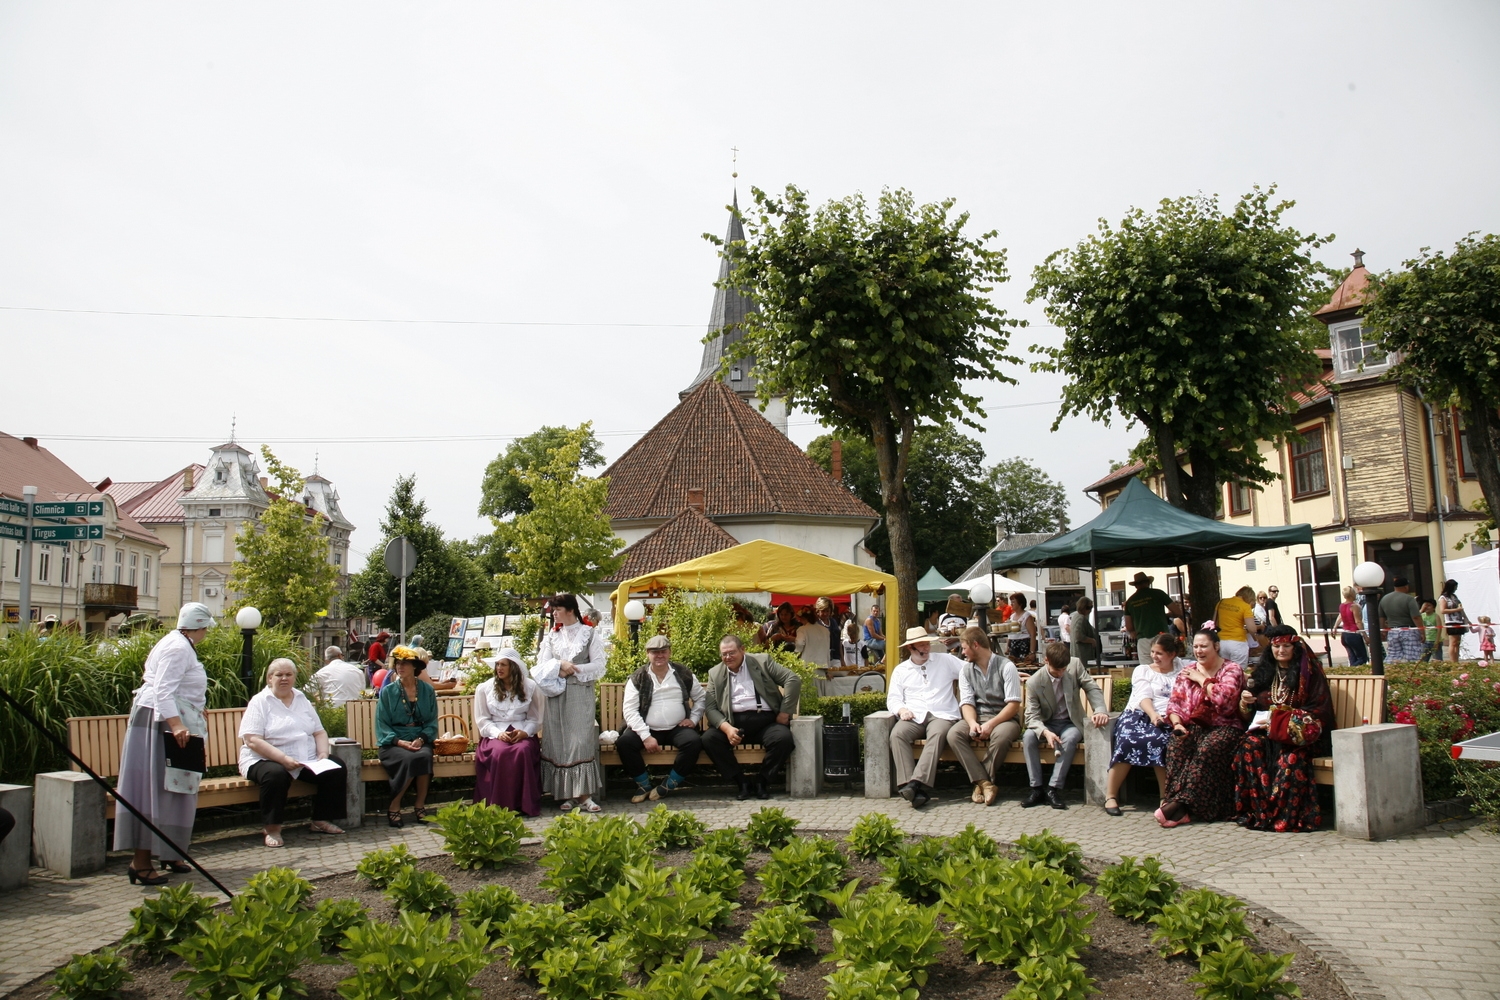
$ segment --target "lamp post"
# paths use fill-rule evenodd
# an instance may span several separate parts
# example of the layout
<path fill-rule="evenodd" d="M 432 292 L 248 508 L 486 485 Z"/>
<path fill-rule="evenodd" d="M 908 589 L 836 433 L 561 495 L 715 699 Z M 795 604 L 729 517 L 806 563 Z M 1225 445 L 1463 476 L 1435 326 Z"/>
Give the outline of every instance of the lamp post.
<path fill-rule="evenodd" d="M 988 633 L 988 625 L 987 614 L 994 595 L 993 586 L 987 581 L 981 580 L 972 586 L 969 591 L 969 600 L 976 606 L 978 623 L 980 629 Z"/>
<path fill-rule="evenodd" d="M 242 631 L 243 638 L 241 672 L 241 678 L 247 694 L 247 702 L 253 696 L 254 670 L 253 654 L 254 634 L 262 623 L 262 613 L 253 606 L 247 606 L 239 610 L 235 618 L 236 624 Z"/>
<path fill-rule="evenodd" d="M 637 644 L 642 621 L 646 615 L 646 609 L 644 603 L 637 599 L 632 599 L 626 602 L 623 610 L 629 624 L 632 645 Z"/>
<path fill-rule="evenodd" d="M 1367 561 L 1356 566 L 1353 572 L 1354 583 L 1362 590 L 1365 597 L 1365 614 L 1372 675 L 1384 675 L 1384 653 L 1380 628 L 1379 607 L 1380 591 L 1385 579 L 1385 571 L 1378 563 Z"/>

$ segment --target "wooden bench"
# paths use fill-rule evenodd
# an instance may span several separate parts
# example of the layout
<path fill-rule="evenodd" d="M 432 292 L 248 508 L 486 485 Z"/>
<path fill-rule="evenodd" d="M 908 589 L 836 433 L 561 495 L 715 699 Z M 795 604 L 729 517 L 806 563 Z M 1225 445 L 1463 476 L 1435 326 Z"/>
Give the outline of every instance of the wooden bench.
<path fill-rule="evenodd" d="M 622 734 L 626 729 L 623 712 L 625 682 L 611 682 L 598 684 L 599 700 L 599 720 L 600 732 L 612 731 Z M 736 760 L 745 764 L 758 764 L 764 760 L 764 749 L 761 745 L 744 744 L 735 749 Z M 676 748 L 665 748 L 642 754 L 647 764 L 669 765 L 675 760 Z M 601 765 L 620 765 L 621 761 L 613 744 L 601 745 Z M 706 716 L 700 723 L 700 731 L 707 731 L 707 721 Z"/>
<path fill-rule="evenodd" d="M 1111 702 L 1113 677 L 1106 675 L 1091 675 L 1102 692 L 1107 713 Z M 1005 763 L 1025 763 L 1022 741 L 1015 740 L 1001 760 Z M 1044 743 L 1040 748 L 1043 765 L 1049 765 L 1055 762 L 1055 751 Z M 976 755 L 982 760 L 988 749 L 988 740 L 977 739 L 972 742 Z M 1091 715 L 1094 711 L 1088 700 L 1087 692 L 1080 690 L 1080 696 L 1085 716 Z M 1086 759 L 1084 742 L 1080 742 L 1074 761 L 1074 765 L 1083 765 Z M 956 761 L 957 757 L 950 746 L 945 745 L 940 760 Z M 1022 709 L 1016 718 L 1024 730 L 1025 678 L 1022 682 Z M 925 740 L 913 741 L 913 758 L 920 757 Z"/>
<path fill-rule="evenodd" d="M 371 749 L 378 746 L 375 734 L 375 715 L 377 704 L 376 699 L 360 699 L 346 703 L 347 738 L 357 742 L 362 748 Z M 473 743 L 477 745 L 477 734 L 473 719 L 473 695 L 451 695 L 439 694 L 437 700 L 440 719 L 438 728 L 440 733 L 454 729 L 450 720 L 442 720 L 440 716 L 451 715 L 457 716 L 464 721 Z M 434 755 L 434 777 L 472 777 L 475 773 L 475 753 L 467 752 L 455 755 Z M 362 780 L 366 782 L 389 781 L 386 772 L 379 759 L 370 758 L 362 761 Z"/>
<path fill-rule="evenodd" d="M 1335 714 L 1335 730 L 1354 728 L 1383 718 L 1386 680 L 1385 676 L 1329 674 L 1327 678 Z M 1332 786 L 1334 782 L 1333 756 L 1313 758 L 1314 783 Z"/>

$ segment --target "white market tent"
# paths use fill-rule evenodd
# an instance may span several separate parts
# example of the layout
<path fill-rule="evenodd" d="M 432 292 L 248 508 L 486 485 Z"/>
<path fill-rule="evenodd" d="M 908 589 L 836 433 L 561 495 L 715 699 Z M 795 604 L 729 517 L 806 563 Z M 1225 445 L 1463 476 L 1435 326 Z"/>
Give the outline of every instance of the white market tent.
<path fill-rule="evenodd" d="M 1445 578 L 1458 581 L 1457 593 L 1471 622 L 1477 622 L 1480 615 L 1488 615 L 1493 621 L 1500 622 L 1500 550 L 1492 550 L 1467 557 L 1443 561 Z M 1479 654 L 1478 635 L 1472 632 L 1463 636 L 1460 647 L 1460 656 L 1465 659 L 1477 658 Z"/>

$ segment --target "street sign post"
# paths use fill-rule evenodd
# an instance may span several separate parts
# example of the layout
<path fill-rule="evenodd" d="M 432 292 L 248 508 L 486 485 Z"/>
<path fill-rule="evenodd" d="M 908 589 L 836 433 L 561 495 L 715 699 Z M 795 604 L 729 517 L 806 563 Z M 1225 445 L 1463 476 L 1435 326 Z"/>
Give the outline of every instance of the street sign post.
<path fill-rule="evenodd" d="M 104 501 L 88 501 L 42 502 L 32 503 L 32 515 L 36 517 L 104 517 Z"/>
<path fill-rule="evenodd" d="M 384 549 L 383 558 L 385 567 L 390 574 L 398 578 L 399 582 L 399 641 L 404 644 L 405 640 L 406 608 L 406 580 L 416 565 L 417 553 L 411 542 L 404 536 L 397 536 L 389 541 Z"/>
<path fill-rule="evenodd" d="M 104 525 L 82 525 L 34 526 L 31 530 L 31 540 L 43 542 L 64 542 L 85 539 L 102 539 L 104 535 Z"/>

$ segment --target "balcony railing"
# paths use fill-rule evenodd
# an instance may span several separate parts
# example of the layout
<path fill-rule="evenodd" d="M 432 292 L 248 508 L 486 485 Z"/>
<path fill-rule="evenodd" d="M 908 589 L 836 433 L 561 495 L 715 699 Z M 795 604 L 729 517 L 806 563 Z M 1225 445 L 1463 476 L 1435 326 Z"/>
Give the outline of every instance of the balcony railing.
<path fill-rule="evenodd" d="M 119 610 L 134 610 L 137 606 L 137 587 L 120 584 L 88 583 L 84 588 L 84 603 L 87 608 L 111 608 Z"/>

